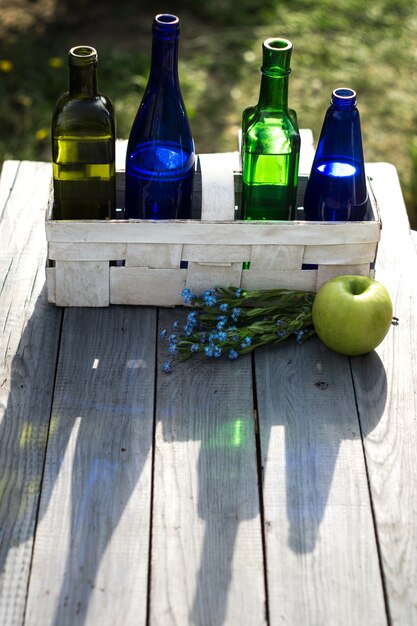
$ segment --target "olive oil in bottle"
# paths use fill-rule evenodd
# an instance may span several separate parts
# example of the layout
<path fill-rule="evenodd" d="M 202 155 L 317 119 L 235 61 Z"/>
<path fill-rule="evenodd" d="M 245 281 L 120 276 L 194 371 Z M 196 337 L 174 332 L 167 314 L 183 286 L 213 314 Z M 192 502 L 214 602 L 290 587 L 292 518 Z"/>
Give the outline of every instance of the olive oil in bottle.
<path fill-rule="evenodd" d="M 52 122 L 52 143 L 54 198 L 53 218 L 62 220 L 107 219 L 115 217 L 115 123 L 113 106 L 109 98 L 97 92 L 97 64 L 98 56 L 96 50 L 89 46 L 78 46 L 71 49 L 68 54 L 69 70 L 69 91 L 60 97 L 55 107 Z"/>

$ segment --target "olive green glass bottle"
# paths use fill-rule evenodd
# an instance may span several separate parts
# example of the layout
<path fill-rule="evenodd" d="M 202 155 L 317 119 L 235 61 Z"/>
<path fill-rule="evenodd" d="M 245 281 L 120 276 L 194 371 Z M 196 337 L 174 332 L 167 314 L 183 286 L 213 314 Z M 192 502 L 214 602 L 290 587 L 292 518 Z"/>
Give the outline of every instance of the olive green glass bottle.
<path fill-rule="evenodd" d="M 295 111 L 288 108 L 288 85 L 292 47 L 292 43 L 286 39 L 272 38 L 263 42 L 263 58 L 261 86 L 258 104 L 245 110 L 242 117 L 242 218 L 248 220 L 294 220 L 298 177 L 298 169 L 300 145 L 300 135 Z"/>
<path fill-rule="evenodd" d="M 54 198 L 53 218 L 62 220 L 104 219 L 115 218 L 115 124 L 113 105 L 109 98 L 97 92 L 97 65 L 98 55 L 94 48 L 87 46 L 78 46 L 71 49 L 68 54 L 69 72 L 69 91 L 59 98 L 54 110 L 52 122 L 52 143 Z"/>

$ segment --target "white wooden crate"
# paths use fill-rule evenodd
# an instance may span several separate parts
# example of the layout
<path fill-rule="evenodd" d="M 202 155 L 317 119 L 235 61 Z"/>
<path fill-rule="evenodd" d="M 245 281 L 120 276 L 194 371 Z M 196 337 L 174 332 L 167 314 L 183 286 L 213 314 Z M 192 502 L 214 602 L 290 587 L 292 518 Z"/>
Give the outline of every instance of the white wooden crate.
<path fill-rule="evenodd" d="M 308 222 L 301 219 L 303 211 L 298 211 L 297 220 L 292 222 L 247 222 L 234 219 L 239 163 L 238 152 L 199 156 L 200 170 L 196 178 L 196 196 L 201 198 L 201 219 L 171 221 L 125 220 L 97 221 L 57 221 L 52 219 L 52 197 L 47 211 L 46 230 L 48 245 L 47 278 L 48 300 L 59 306 L 106 306 L 115 304 L 174 306 L 182 303 L 181 290 L 186 287 L 196 294 L 215 286 L 234 286 L 246 289 L 289 288 L 316 291 L 328 278 L 343 274 L 373 275 L 381 226 L 377 203 L 370 192 L 370 220 L 359 222 Z M 301 206 L 307 176 L 299 177 L 299 202 Z M 124 175 L 118 172 L 118 189 L 123 197 Z"/>

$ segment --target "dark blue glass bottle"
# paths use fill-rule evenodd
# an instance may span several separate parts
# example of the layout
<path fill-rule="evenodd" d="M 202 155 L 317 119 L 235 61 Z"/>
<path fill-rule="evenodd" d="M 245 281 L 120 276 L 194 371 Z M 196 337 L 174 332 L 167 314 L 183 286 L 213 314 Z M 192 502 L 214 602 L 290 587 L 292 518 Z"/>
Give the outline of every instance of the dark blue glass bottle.
<path fill-rule="evenodd" d="M 338 221 L 356 221 L 364 219 L 367 209 L 368 200 L 359 114 L 356 104 L 356 93 L 352 89 L 340 88 L 333 91 L 330 107 L 327 109 L 305 194 L 304 203 L 305 216 L 307 220 Z"/>
<path fill-rule="evenodd" d="M 155 17 L 152 30 L 153 37 L 151 67 L 148 83 L 130 133 L 126 157 L 125 202 L 125 218 L 158 219 L 187 219 L 191 217 L 191 210 L 195 157 L 194 144 L 186 111 L 180 89 L 178 74 L 178 46 L 180 30 L 180 23 L 178 17 L 168 14 L 160 14 Z"/>

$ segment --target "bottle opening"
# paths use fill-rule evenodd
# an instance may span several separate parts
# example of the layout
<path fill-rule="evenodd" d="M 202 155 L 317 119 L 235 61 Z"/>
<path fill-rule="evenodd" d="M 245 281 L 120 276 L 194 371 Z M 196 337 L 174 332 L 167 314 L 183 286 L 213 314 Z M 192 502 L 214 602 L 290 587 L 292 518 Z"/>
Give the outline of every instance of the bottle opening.
<path fill-rule="evenodd" d="M 340 109 L 347 109 L 352 108 L 356 105 L 357 99 L 355 91 L 349 88 L 336 88 L 332 93 L 332 97 L 331 101 L 333 105 Z"/>
<path fill-rule="evenodd" d="M 292 48 L 292 44 L 289 40 L 281 38 L 270 38 L 266 40 L 265 39 L 264 46 L 267 48 L 271 50 L 277 50 L 282 51 L 289 50 Z"/>
<path fill-rule="evenodd" d="M 179 36 L 180 28 L 180 21 L 178 17 L 174 15 L 170 14 L 159 14 L 155 16 L 152 29 L 154 34 L 161 38 L 165 39 L 169 39 L 175 38 Z"/>
<path fill-rule="evenodd" d="M 356 92 L 353 90 L 349 88 L 338 88 L 333 91 L 333 93 L 336 97 L 345 99 L 348 98 L 356 97 Z"/>
<path fill-rule="evenodd" d="M 98 57 L 96 49 L 90 46 L 76 46 L 71 48 L 69 52 L 69 62 L 73 65 L 88 65 L 97 61 Z"/>
<path fill-rule="evenodd" d="M 170 25 L 179 24 L 179 19 L 177 16 L 170 14 L 160 14 L 155 17 L 155 21 L 159 23 L 164 25 L 166 24 Z"/>
<path fill-rule="evenodd" d="M 289 40 L 282 38 L 269 38 L 264 41 L 262 46 L 263 52 L 263 62 L 261 70 L 265 75 L 273 77 L 284 77 L 290 75 L 290 62 L 293 44 Z"/>

